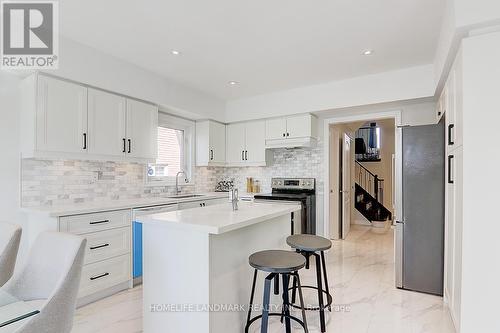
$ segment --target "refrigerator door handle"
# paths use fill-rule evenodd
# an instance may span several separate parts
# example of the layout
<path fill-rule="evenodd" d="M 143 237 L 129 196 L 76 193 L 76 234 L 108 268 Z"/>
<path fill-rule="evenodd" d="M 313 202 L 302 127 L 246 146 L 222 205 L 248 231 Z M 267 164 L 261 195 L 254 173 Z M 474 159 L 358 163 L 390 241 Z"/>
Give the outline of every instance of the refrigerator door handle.
<path fill-rule="evenodd" d="M 404 221 L 396 221 L 395 232 L 396 230 L 395 245 L 395 272 L 396 288 L 403 288 L 403 239 L 404 225 Z"/>

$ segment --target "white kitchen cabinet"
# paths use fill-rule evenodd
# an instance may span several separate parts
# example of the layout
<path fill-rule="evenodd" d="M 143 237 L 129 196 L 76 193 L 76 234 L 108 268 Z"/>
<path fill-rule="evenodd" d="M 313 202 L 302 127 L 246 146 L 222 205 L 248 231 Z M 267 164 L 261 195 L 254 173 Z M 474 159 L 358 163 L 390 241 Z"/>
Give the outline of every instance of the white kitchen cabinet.
<path fill-rule="evenodd" d="M 196 166 L 223 166 L 226 161 L 226 127 L 224 124 L 209 120 L 196 122 Z"/>
<path fill-rule="evenodd" d="M 278 118 L 270 119 L 266 120 L 266 139 L 269 140 L 277 140 L 286 138 L 287 128 L 286 116 L 282 118 Z"/>
<path fill-rule="evenodd" d="M 123 209 L 121 210 L 103 211 L 73 215 L 54 216 L 50 214 L 41 213 L 35 210 L 27 214 L 28 226 L 26 236 L 27 245 L 31 246 L 41 232 L 52 231 L 74 234 L 87 239 L 84 262 L 82 270 L 80 285 L 78 292 L 78 306 L 84 305 L 132 287 L 132 236 L 131 232 L 132 220 L 132 209 Z"/>
<path fill-rule="evenodd" d="M 133 161 L 140 162 L 152 162 L 156 160 L 158 110 L 157 106 L 66 80 L 36 73 L 23 80 L 21 87 L 22 92 L 21 125 L 21 150 L 23 158 L 43 158 Z"/>
<path fill-rule="evenodd" d="M 265 121 L 253 121 L 249 122 L 230 124 L 226 126 L 227 132 L 226 130 L 227 166 L 266 166 L 272 158 L 272 152 L 266 151 L 265 142 L 265 134 L 266 128 Z"/>
<path fill-rule="evenodd" d="M 446 94 L 444 98 L 444 102 L 446 106 L 446 125 L 447 130 L 446 133 L 447 151 L 451 151 L 461 146 L 463 142 L 462 138 L 463 118 L 462 112 L 463 108 L 463 94 L 462 92 L 463 88 L 462 73 L 462 59 L 461 52 L 459 52 L 450 72 L 445 88 Z"/>
<path fill-rule="evenodd" d="M 228 202 L 228 198 L 217 198 L 215 199 L 207 199 L 194 201 L 186 202 L 180 202 L 179 205 L 179 210 L 181 210 L 193 208 L 197 208 L 226 203 Z"/>
<path fill-rule="evenodd" d="M 266 150 L 265 143 L 265 121 L 254 121 L 245 123 L 245 160 L 248 165 L 267 165 L 272 155 L 271 152 Z"/>
<path fill-rule="evenodd" d="M 462 268 L 462 262 L 463 216 L 462 210 L 463 202 L 463 147 L 459 147 L 448 155 L 447 166 L 447 177 L 446 206 L 446 220 L 445 265 L 446 269 L 445 280 L 445 294 L 455 325 L 459 325 L 461 313 Z"/>
<path fill-rule="evenodd" d="M 463 85 L 462 78 L 463 67 L 462 62 L 462 50 L 460 50 L 449 74 L 443 95 L 443 100 L 446 122 L 446 149 L 448 157 L 446 163 L 446 211 L 445 234 L 445 268 L 444 295 L 449 307 L 457 332 L 460 331 L 461 320 L 462 276 L 463 204 L 463 162 L 462 115 L 463 101 L 462 89 Z"/>
<path fill-rule="evenodd" d="M 44 76 L 40 76 L 36 87 L 38 94 L 33 101 L 35 105 L 33 106 L 36 111 L 36 125 L 33 131 L 36 130 L 34 146 L 36 151 L 80 153 L 86 153 L 88 148 L 87 117 L 87 88 L 73 83 Z M 27 112 L 32 112 L 32 110 L 27 110 Z"/>
<path fill-rule="evenodd" d="M 308 147 L 315 145 L 317 138 L 317 122 L 316 117 L 310 114 L 304 114 L 302 115 L 298 115 L 273 119 L 266 120 L 266 140 L 265 145 L 267 148 Z"/>
<path fill-rule="evenodd" d="M 126 98 L 121 96 L 95 89 L 88 88 L 88 131 L 89 153 L 94 154 L 113 156 L 123 156 L 126 151 Z"/>
<path fill-rule="evenodd" d="M 236 123 L 234 124 L 228 124 L 226 127 L 226 159 L 227 165 L 239 165 L 243 164 L 245 160 L 246 140 L 246 123 Z"/>
<path fill-rule="evenodd" d="M 126 135 L 127 139 L 126 146 L 126 154 L 132 158 L 145 159 L 155 161 L 157 157 L 158 115 L 158 110 L 157 106 L 147 103 L 131 99 L 127 99 L 126 126 Z"/>

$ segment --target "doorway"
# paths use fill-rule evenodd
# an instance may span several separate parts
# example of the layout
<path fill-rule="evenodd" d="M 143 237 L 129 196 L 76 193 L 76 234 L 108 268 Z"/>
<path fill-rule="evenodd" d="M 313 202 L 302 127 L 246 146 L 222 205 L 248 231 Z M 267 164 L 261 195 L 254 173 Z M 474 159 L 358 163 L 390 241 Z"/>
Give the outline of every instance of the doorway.
<path fill-rule="evenodd" d="M 397 214 L 399 179 L 398 162 L 400 158 L 397 147 L 399 147 L 397 125 L 400 121 L 400 112 L 389 112 L 377 114 L 368 114 L 363 116 L 343 117 L 326 120 L 325 131 L 329 138 L 325 153 L 329 155 L 328 162 L 326 187 L 329 194 L 325 201 L 325 234 L 334 240 L 347 238 L 352 225 L 356 224 L 378 228 L 388 228 L 393 222 Z"/>

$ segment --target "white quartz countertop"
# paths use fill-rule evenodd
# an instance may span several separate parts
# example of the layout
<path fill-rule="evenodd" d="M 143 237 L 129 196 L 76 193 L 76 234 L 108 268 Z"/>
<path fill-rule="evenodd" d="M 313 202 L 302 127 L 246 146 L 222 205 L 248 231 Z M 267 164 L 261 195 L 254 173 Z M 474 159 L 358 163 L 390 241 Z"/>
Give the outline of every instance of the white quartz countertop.
<path fill-rule="evenodd" d="M 170 198 L 166 197 L 148 198 L 142 198 L 122 200 L 107 200 L 99 202 L 87 203 L 81 203 L 70 205 L 43 207 L 28 207 L 22 209 L 28 213 L 41 214 L 47 216 L 54 217 L 67 216 L 116 210 L 140 208 L 154 206 L 173 204 L 177 203 L 197 201 L 224 198 L 228 197 L 228 192 L 211 192 L 209 193 L 196 193 L 199 196 L 187 198 Z"/>
<path fill-rule="evenodd" d="M 135 222 L 140 222 L 144 224 L 150 224 L 184 228 L 199 232 L 205 232 L 211 234 L 220 234 L 262 222 L 300 210 L 301 205 L 293 203 L 263 203 L 247 202 L 239 201 L 239 209 L 233 212 L 231 203 L 214 205 L 200 208 L 196 208 L 142 216 Z"/>

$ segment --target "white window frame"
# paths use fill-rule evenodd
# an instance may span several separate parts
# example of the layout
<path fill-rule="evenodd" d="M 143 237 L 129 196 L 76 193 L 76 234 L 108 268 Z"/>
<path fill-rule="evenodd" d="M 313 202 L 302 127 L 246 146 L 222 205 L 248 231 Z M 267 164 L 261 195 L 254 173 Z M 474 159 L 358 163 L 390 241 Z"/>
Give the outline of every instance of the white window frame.
<path fill-rule="evenodd" d="M 184 180 L 184 176 L 179 177 L 179 186 L 194 186 L 194 174 L 195 152 L 195 122 L 190 120 L 175 116 L 165 113 L 160 110 L 158 117 L 158 127 L 164 127 L 184 131 L 184 164 L 181 169 L 186 172 L 188 181 L 187 184 Z M 147 169 L 146 167 L 145 176 L 145 186 L 174 186 L 176 182 L 175 176 L 163 177 L 151 177 L 147 175 Z"/>

